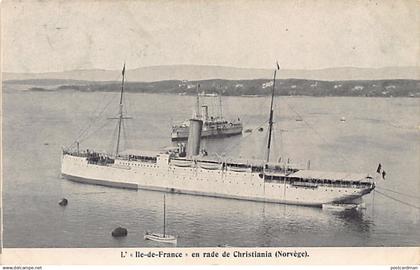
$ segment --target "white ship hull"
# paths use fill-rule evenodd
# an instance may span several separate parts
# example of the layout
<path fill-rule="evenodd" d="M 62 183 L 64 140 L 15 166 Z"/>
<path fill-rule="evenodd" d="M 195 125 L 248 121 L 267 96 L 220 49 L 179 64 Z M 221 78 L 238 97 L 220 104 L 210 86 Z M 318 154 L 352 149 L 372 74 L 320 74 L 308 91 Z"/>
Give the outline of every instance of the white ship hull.
<path fill-rule="evenodd" d="M 156 162 L 149 162 L 122 160 L 117 159 L 113 165 L 105 165 L 89 164 L 86 157 L 64 154 L 62 158 L 62 165 L 61 172 L 63 177 L 78 182 L 122 188 L 154 190 L 188 194 L 268 202 L 314 206 L 322 207 L 322 204 L 344 202 L 359 198 L 371 191 L 374 187 L 358 186 L 351 187 L 337 186 L 298 186 L 285 182 L 264 180 L 258 172 L 243 172 L 231 171 L 226 169 L 222 170 L 206 169 L 199 166 L 189 167 L 173 166 L 169 161 L 169 156 L 165 154 L 158 156 Z"/>
<path fill-rule="evenodd" d="M 203 129 L 201 133 L 201 138 L 205 138 L 226 137 L 231 136 L 243 134 L 242 133 L 243 126 L 233 126 L 231 127 L 225 127 L 217 129 L 218 128 L 207 128 L 207 130 L 204 126 Z M 184 140 L 188 139 L 189 132 L 189 128 L 187 127 L 181 127 L 173 130 L 171 134 L 171 137 L 173 141 L 178 140 Z"/>

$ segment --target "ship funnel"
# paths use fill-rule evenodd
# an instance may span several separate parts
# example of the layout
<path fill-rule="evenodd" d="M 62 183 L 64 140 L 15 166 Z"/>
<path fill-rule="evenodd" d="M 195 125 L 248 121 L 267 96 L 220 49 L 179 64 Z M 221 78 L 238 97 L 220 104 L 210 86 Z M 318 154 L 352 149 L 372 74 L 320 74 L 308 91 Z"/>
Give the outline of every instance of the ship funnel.
<path fill-rule="evenodd" d="M 203 121 L 206 121 L 208 118 L 208 106 L 202 106 L 201 109 L 201 114 Z"/>
<path fill-rule="evenodd" d="M 188 140 L 187 145 L 187 157 L 191 158 L 192 157 L 198 155 L 200 150 L 200 146 L 201 136 L 203 121 L 198 119 L 190 119 L 189 132 Z"/>

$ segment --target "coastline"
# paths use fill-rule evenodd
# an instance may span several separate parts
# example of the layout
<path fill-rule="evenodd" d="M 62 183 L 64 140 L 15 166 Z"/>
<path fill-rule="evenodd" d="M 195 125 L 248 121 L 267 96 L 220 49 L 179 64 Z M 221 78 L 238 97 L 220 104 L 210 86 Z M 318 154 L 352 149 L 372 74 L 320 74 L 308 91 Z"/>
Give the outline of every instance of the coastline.
<path fill-rule="evenodd" d="M 330 81 L 295 79 L 280 79 L 278 83 L 278 87 L 275 92 L 275 96 L 302 96 L 325 97 L 329 96 L 358 97 L 420 97 L 420 80 L 397 79 L 383 80 L 360 80 Z M 200 84 L 200 91 L 209 94 L 217 94 L 221 92 L 223 96 L 261 97 L 270 95 L 271 83 L 266 79 L 244 80 L 227 80 L 216 79 L 212 80 L 190 81 L 175 80 L 148 82 L 128 82 L 126 85 L 126 91 L 132 93 L 153 93 L 191 96 L 196 94 L 196 86 Z M 115 92 L 119 91 L 119 83 L 112 81 L 105 81 L 101 82 L 93 81 L 62 80 L 52 79 L 35 79 L 33 80 L 16 80 L 4 81 L 3 84 L 16 85 L 23 85 L 30 91 L 46 92 L 67 91 L 94 92 Z"/>

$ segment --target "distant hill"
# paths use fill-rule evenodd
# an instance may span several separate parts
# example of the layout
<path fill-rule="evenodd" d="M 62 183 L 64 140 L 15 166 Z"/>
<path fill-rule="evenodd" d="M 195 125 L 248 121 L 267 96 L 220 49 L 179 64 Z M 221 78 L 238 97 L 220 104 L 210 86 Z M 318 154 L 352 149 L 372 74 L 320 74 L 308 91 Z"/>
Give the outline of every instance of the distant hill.
<path fill-rule="evenodd" d="M 359 96 L 398 97 L 420 97 L 420 80 L 390 80 L 328 81 L 293 79 L 281 79 L 276 81 L 276 95 L 280 95 L 291 96 L 295 95 L 314 96 Z M 153 82 L 128 82 L 125 86 L 125 91 L 139 93 L 157 93 L 187 95 L 195 95 L 198 83 L 200 86 L 200 92 L 204 90 L 206 94 L 222 92 L 226 96 L 258 96 L 269 95 L 272 90 L 272 80 L 268 79 L 244 80 L 218 80 L 185 81 L 177 80 L 172 80 Z M 31 86 L 27 82 L 29 81 L 21 81 L 27 87 L 26 90 L 35 91 L 82 91 L 86 92 L 103 91 L 120 91 L 120 82 L 86 82 L 76 81 L 73 83 L 57 85 L 57 80 L 51 81 L 55 84 L 48 84 L 48 80 L 31 80 Z M 19 81 L 10 81 L 5 83 L 16 83 Z"/>
<path fill-rule="evenodd" d="M 167 80 L 190 80 L 190 81 L 215 79 L 234 80 L 271 79 L 273 71 L 269 69 L 243 68 L 220 66 L 198 65 L 169 65 L 167 66 L 152 66 L 133 69 L 127 69 L 126 75 L 129 82 L 149 82 Z M 401 79 L 420 79 L 420 67 L 390 67 L 373 69 L 369 68 L 340 67 L 314 70 L 300 70 L 282 69 L 278 74 L 278 79 L 298 79 L 317 80 L 332 81 L 355 80 L 378 80 Z M 67 80 L 90 81 L 118 81 L 121 75 L 121 70 L 111 70 L 91 69 L 89 70 L 76 70 L 60 72 L 38 73 L 3 73 L 3 80 L 21 80 L 44 79 Z"/>

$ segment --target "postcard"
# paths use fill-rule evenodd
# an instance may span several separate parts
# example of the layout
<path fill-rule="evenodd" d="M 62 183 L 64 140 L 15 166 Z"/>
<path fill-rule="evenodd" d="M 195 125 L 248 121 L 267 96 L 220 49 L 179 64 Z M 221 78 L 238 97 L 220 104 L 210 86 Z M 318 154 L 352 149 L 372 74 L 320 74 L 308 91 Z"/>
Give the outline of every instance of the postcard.
<path fill-rule="evenodd" d="M 55 1 L 6 0 L 1 3 L 2 148 L 1 161 L 2 264 L 8 267 L 78 265 L 224 264 L 231 265 L 386 265 L 392 268 L 415 267 L 420 263 L 420 168 L 420 34 L 420 2 L 412 0 L 390 1 L 269 0 L 197 1 L 184 0 L 130 1 L 121 0 Z"/>

